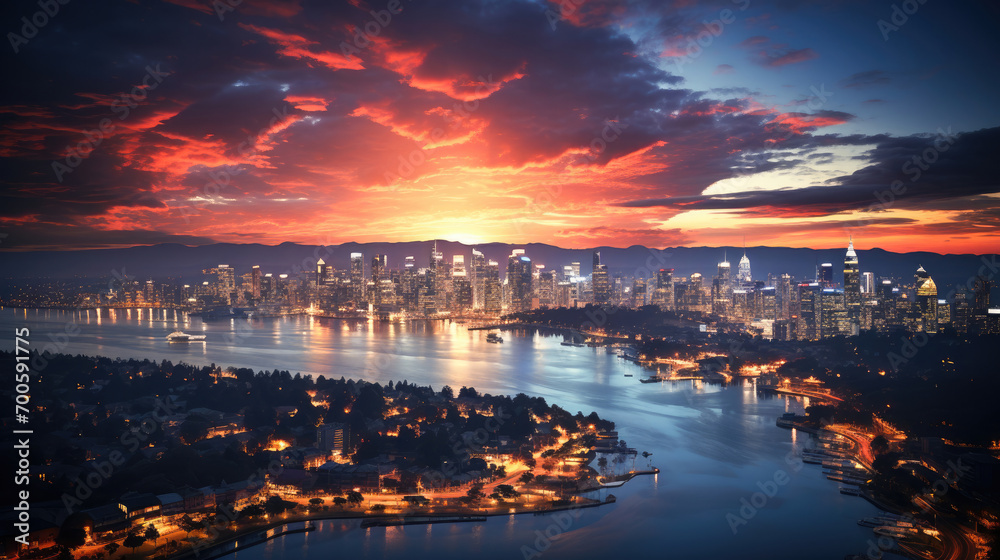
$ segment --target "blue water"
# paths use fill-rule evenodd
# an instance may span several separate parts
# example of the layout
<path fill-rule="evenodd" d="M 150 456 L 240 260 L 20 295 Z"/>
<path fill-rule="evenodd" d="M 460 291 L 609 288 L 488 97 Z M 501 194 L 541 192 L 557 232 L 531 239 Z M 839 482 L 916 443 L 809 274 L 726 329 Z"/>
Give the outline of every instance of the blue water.
<path fill-rule="evenodd" d="M 572 412 L 594 412 L 615 422 L 628 446 L 652 453 L 651 462 L 661 474 L 637 478 L 613 490 L 617 503 L 583 511 L 576 517 L 539 516 L 491 517 L 486 523 L 360 529 L 357 521 L 323 521 L 316 532 L 286 536 L 232 555 L 233 560 L 352 557 L 461 559 L 471 558 L 692 558 L 841 559 L 848 553 L 865 553 L 874 535 L 855 521 L 875 513 L 875 508 L 861 499 L 840 494 L 836 483 L 826 480 L 819 466 L 790 461 L 796 450 L 810 445 L 808 435 L 775 427 L 775 418 L 787 410 L 802 411 L 801 400 L 759 396 L 751 382 L 728 387 L 691 382 L 640 384 L 641 368 L 601 349 L 561 346 L 559 336 L 504 333 L 504 344 L 487 344 L 485 334 L 453 323 L 417 322 L 404 324 L 358 323 L 302 317 L 205 323 L 168 310 L 77 311 L 2 309 L 0 348 L 13 348 L 13 327 L 30 327 L 33 346 L 82 354 L 268 369 L 386 382 L 403 380 L 436 388 L 472 386 L 481 392 L 539 396 Z M 163 337 L 175 330 L 207 335 L 206 343 L 167 344 Z M 743 507 L 743 500 L 761 507 Z M 766 498 L 760 486 L 774 494 Z"/>

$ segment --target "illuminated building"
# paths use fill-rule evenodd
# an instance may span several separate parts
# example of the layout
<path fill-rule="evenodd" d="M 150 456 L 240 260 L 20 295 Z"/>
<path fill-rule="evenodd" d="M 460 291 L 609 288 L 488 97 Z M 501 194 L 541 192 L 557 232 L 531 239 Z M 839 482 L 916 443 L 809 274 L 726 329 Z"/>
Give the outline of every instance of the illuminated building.
<path fill-rule="evenodd" d="M 640 307 L 646 304 L 646 280 L 643 278 L 633 278 L 632 295 L 632 307 Z"/>
<path fill-rule="evenodd" d="M 473 301 L 472 285 L 465 266 L 464 255 L 453 255 L 453 261 L 451 274 L 452 286 L 452 295 L 451 310 L 459 312 L 471 309 Z"/>
<path fill-rule="evenodd" d="M 508 258 L 506 279 L 509 292 L 509 310 L 514 311 L 523 311 L 531 309 L 532 297 L 532 264 L 530 258 L 524 255 L 524 249 L 515 249 Z"/>
<path fill-rule="evenodd" d="M 938 301 L 938 295 L 936 285 L 931 277 L 921 266 L 918 269 L 915 275 L 916 285 L 916 310 L 919 314 L 919 319 L 916 330 L 926 332 L 938 332 L 938 313 L 937 309 Z"/>
<path fill-rule="evenodd" d="M 362 253 L 350 253 L 350 280 L 353 292 L 353 296 L 356 303 L 365 300 L 365 286 L 366 285 L 364 271 L 364 257 Z"/>
<path fill-rule="evenodd" d="M 483 305 L 483 310 L 488 313 L 497 314 L 501 312 L 503 299 L 502 288 L 499 277 L 499 264 L 495 261 L 489 260 L 485 268 L 483 283 L 484 298 Z"/>
<path fill-rule="evenodd" d="M 675 289 L 673 279 L 673 275 L 674 269 L 668 269 L 662 268 L 657 271 L 656 280 L 657 278 L 657 285 L 653 293 L 652 304 L 656 305 L 662 310 L 673 310 L 675 306 Z"/>
<path fill-rule="evenodd" d="M 599 251 L 593 251 L 593 264 L 591 280 L 593 288 L 593 299 L 595 304 L 600 305 L 605 305 L 609 303 L 611 294 L 610 289 L 607 265 L 601 263 L 601 256 Z"/>
<path fill-rule="evenodd" d="M 474 248 L 472 251 L 472 259 L 470 265 L 470 279 L 472 290 L 473 308 L 477 310 L 481 310 L 485 308 L 485 283 L 487 262 L 483 253 Z"/>
<path fill-rule="evenodd" d="M 844 293 L 847 315 L 850 326 L 850 330 L 849 334 L 854 335 L 858 334 L 860 330 L 861 300 L 862 295 L 861 286 L 861 281 L 858 258 L 853 246 L 853 239 L 851 239 L 846 254 L 844 264 Z"/>

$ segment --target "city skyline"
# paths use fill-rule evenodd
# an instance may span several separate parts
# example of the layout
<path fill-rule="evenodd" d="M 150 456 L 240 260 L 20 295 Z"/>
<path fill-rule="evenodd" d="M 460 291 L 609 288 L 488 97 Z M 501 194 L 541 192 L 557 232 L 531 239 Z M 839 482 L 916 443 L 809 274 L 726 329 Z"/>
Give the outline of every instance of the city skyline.
<path fill-rule="evenodd" d="M 197 245 L 215 242 L 307 243 L 445 238 L 469 243 L 538 241 L 563 246 L 714 246 L 745 235 L 757 245 L 834 247 L 850 232 L 891 251 L 917 250 L 934 241 L 946 253 L 985 253 L 997 245 L 998 187 L 988 163 L 1000 143 L 1000 114 L 989 98 L 1000 77 L 982 69 L 999 46 L 988 25 L 998 9 L 985 3 L 889 5 L 842 3 L 720 1 L 710 4 L 585 1 L 434 4 L 358 2 L 332 7 L 292 1 L 252 5 L 180 1 L 124 4 L 112 14 L 89 13 L 69 4 L 48 15 L 27 2 L 11 18 L 4 64 L 24 79 L 2 92 L 4 142 L 3 249 L 117 247 L 172 242 Z"/>

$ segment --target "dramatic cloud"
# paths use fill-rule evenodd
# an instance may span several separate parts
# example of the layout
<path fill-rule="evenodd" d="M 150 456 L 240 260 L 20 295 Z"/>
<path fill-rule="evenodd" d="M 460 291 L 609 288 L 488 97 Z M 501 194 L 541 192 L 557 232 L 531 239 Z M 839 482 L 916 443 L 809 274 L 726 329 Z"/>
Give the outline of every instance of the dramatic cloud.
<path fill-rule="evenodd" d="M 244 2 L 221 14 L 207 2 L 137 0 L 108 11 L 67 9 L 19 49 L 1 55 L 12 80 L 0 93 L 0 226 L 5 248 L 96 247 L 155 243 L 372 241 L 447 238 L 468 241 L 545 241 L 566 246 L 721 243 L 738 231 L 774 231 L 773 244 L 807 244 L 837 237 L 863 213 L 875 232 L 961 232 L 965 249 L 981 250 L 996 243 L 995 174 L 989 167 L 1000 120 L 984 84 L 998 81 L 992 72 L 976 83 L 967 70 L 990 45 L 969 49 L 964 35 L 943 43 L 948 56 L 914 52 L 921 62 L 904 68 L 878 35 L 856 38 L 870 55 L 861 68 L 847 62 L 832 34 L 809 33 L 813 25 L 849 31 L 857 15 L 849 3 L 652 0 L 509 1 L 453 0 L 428 4 L 404 0 L 395 14 L 380 2 Z M 935 146 L 934 129 L 954 122 L 956 138 L 911 182 L 912 158 Z M 887 190 L 895 179 L 908 189 L 883 208 L 872 209 L 873 192 Z M 802 237 L 787 227 L 794 217 Z"/>

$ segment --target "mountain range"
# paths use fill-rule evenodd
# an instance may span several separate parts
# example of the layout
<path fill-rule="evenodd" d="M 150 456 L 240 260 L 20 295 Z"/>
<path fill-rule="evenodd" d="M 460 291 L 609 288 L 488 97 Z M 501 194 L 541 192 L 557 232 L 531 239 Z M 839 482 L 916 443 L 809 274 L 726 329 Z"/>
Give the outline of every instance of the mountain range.
<path fill-rule="evenodd" d="M 744 251 L 743 247 L 677 247 L 654 249 L 636 245 L 627 248 L 599 247 L 588 249 L 568 249 L 537 243 L 518 245 L 503 243 L 472 245 L 448 241 L 415 241 L 411 242 L 346 243 L 324 246 L 305 245 L 288 242 L 273 246 L 257 244 L 214 244 L 195 246 L 172 244 L 72 251 L 0 252 L 4 281 L 45 277 L 53 279 L 122 277 L 159 280 L 173 278 L 189 283 L 202 281 L 202 270 L 224 263 L 234 267 L 238 275 L 248 272 L 253 265 L 259 265 L 264 272 L 293 274 L 300 270 L 313 268 L 318 257 L 338 269 L 349 268 L 350 253 L 364 253 L 366 274 L 370 271 L 371 257 L 377 254 L 385 254 L 390 268 L 402 268 L 405 256 L 414 255 L 418 268 L 427 266 L 434 243 L 450 263 L 453 255 L 464 255 L 466 263 L 470 263 L 473 247 L 499 263 L 503 277 L 508 255 L 516 248 L 522 248 L 534 263 L 559 270 L 572 262 L 580 262 L 583 277 L 590 273 L 594 251 L 599 251 L 612 276 L 619 273 L 629 276 L 652 276 L 661 268 L 674 268 L 676 278 L 700 272 L 709 284 L 721 260 L 729 259 L 734 275 Z M 977 274 L 996 275 L 1000 266 L 996 255 L 940 254 L 929 252 L 896 253 L 876 248 L 857 251 L 861 270 L 873 272 L 877 278 L 888 277 L 910 281 L 919 266 L 923 266 L 939 286 L 939 293 L 943 295 L 956 285 L 964 285 Z M 800 281 L 812 281 L 819 263 L 834 263 L 834 281 L 842 282 L 842 264 L 847 249 L 814 249 L 774 247 L 747 247 L 744 252 L 750 260 L 754 279 L 766 279 L 767 275 L 788 273 Z"/>

